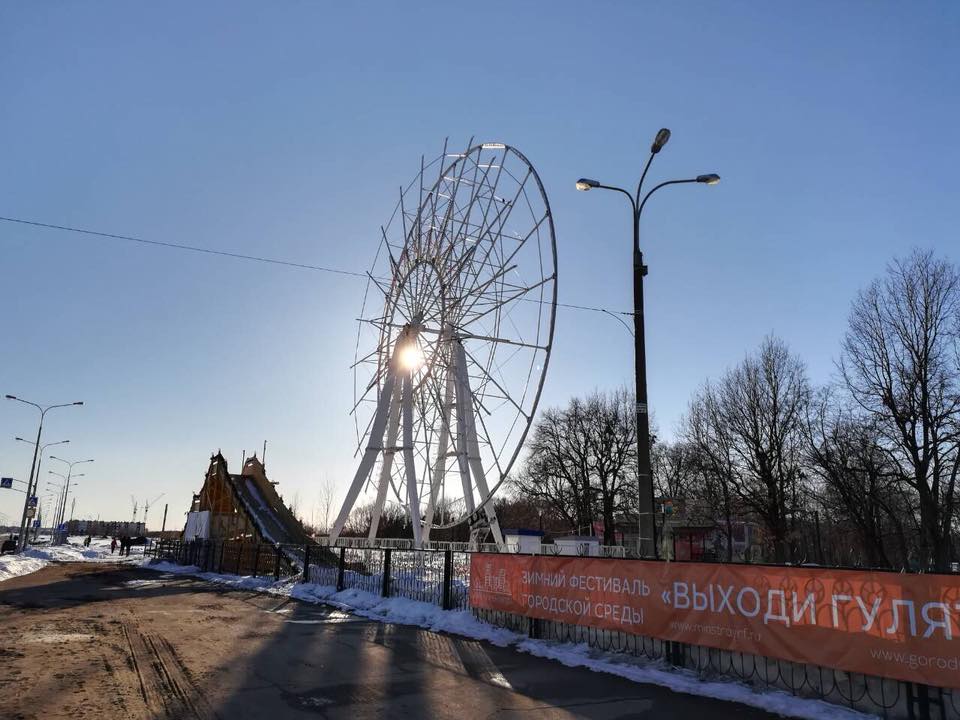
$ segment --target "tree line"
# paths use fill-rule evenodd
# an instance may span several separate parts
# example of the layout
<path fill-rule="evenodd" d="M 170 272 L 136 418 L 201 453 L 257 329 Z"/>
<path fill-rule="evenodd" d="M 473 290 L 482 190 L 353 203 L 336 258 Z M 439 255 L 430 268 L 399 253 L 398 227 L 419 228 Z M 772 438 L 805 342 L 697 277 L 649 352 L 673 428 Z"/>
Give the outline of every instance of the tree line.
<path fill-rule="evenodd" d="M 890 263 L 885 274 L 859 293 L 851 306 L 833 380 L 820 388 L 811 383 L 803 360 L 780 338 L 770 335 L 738 364 L 695 390 L 673 441 L 652 443 L 655 494 L 679 500 L 686 520 L 715 528 L 720 559 L 732 559 L 734 524 L 746 520 L 763 529 L 766 557 L 775 562 L 813 562 L 872 567 L 948 570 L 959 557 L 956 491 L 960 462 L 960 269 L 930 252 L 918 251 Z M 636 432 L 633 395 L 624 389 L 572 399 L 565 408 L 545 409 L 531 431 L 526 459 L 511 486 L 520 508 L 537 507 L 538 518 L 580 533 L 602 522 L 605 543 L 614 543 L 617 520 L 636 511 Z"/>

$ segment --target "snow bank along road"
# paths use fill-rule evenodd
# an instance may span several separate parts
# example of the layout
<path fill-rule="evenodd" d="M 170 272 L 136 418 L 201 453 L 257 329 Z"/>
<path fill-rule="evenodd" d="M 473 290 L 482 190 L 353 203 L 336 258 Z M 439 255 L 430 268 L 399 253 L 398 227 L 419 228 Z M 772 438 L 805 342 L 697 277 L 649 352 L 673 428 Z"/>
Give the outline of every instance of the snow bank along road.
<path fill-rule="evenodd" d="M 610 675 L 574 668 L 479 641 L 368 620 L 331 608 L 262 593 L 227 588 L 193 578 L 126 566 L 97 563 L 62 563 L 0 583 L 0 718 L 15 720 L 85 718 L 240 720 L 244 719 L 317 718 L 361 720 L 368 718 L 600 718 L 735 718 L 742 720 L 773 717 L 763 711 L 717 700 L 681 694 Z"/>

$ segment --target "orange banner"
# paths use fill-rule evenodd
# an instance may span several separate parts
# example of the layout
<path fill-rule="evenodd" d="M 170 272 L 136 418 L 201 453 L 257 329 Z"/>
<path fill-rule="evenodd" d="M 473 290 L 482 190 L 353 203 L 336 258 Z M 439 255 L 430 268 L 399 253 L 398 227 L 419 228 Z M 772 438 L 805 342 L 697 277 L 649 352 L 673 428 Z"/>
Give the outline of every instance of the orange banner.
<path fill-rule="evenodd" d="M 471 558 L 470 600 L 472 607 L 500 610 L 542 619 L 615 630 L 686 643 L 744 652 L 942 687 L 960 688 L 960 576 L 914 575 L 865 571 L 692 563 L 671 563 L 633 560 L 473 553 Z"/>

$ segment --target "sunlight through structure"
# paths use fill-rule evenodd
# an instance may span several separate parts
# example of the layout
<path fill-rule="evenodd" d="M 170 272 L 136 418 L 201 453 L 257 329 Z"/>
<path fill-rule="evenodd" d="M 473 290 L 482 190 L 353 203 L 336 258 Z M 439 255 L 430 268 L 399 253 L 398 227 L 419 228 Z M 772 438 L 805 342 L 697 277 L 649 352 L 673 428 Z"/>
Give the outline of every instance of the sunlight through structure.
<path fill-rule="evenodd" d="M 414 180 L 404 189 L 390 222 L 381 229 L 382 239 L 369 279 L 360 321 L 354 367 L 358 468 L 330 535 L 331 544 L 340 536 L 354 507 L 363 502 L 371 507 L 369 539 L 376 539 L 386 503 L 401 505 L 411 525 L 414 544 L 419 547 L 430 540 L 431 531 L 469 523 L 473 545 L 491 538 L 498 544 L 504 543 L 492 502 L 521 450 L 541 394 L 553 338 L 557 288 L 555 235 L 548 199 L 536 172 L 521 152 L 500 142 L 469 146 L 464 153 L 447 153 L 428 164 L 423 162 Z"/>

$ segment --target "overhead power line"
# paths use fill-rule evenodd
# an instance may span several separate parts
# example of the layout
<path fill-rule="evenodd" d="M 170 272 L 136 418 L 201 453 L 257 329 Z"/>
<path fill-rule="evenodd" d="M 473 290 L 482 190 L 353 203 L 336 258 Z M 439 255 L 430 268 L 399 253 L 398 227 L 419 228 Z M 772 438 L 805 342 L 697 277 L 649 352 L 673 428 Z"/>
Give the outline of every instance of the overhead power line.
<path fill-rule="evenodd" d="M 116 234 L 53 224 L 0 216 L 0 220 L 13 223 L 77 233 L 144 244 L 246 260 L 337 274 L 360 277 L 366 277 L 365 273 L 320 266 L 234 252 L 217 250 L 177 243 L 153 240 L 127 235 Z"/>
<path fill-rule="evenodd" d="M 110 233 L 50 223 L 0 216 L 0 221 L 36 227 L 130 242 L 153 246 L 244 260 L 355 277 L 368 278 L 367 273 L 265 257 L 165 241 L 152 240 L 130 235 Z M 618 316 L 632 316 L 633 312 L 614 310 L 604 308 L 557 302 L 558 307 L 609 314 L 619 320 Z"/>

